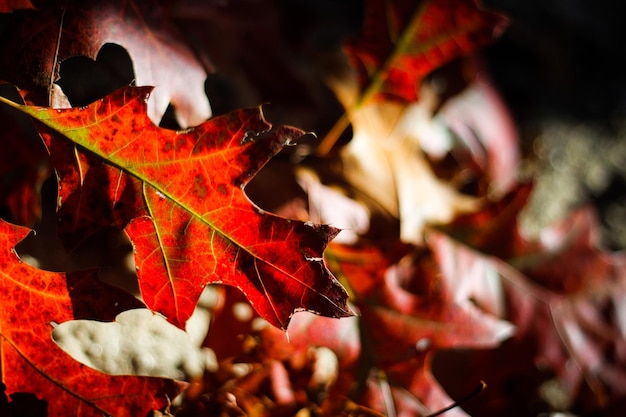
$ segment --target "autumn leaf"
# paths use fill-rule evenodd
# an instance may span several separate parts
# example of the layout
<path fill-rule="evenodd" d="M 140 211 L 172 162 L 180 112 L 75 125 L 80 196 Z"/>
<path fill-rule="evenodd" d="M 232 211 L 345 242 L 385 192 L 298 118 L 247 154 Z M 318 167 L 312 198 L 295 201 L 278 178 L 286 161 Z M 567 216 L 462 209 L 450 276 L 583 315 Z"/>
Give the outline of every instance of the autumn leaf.
<path fill-rule="evenodd" d="M 0 220 L 0 244 L 3 255 L 0 264 L 0 295 L 3 301 L 3 307 L 0 311 L 0 359 L 2 366 L 2 380 L 10 397 L 17 393 L 32 393 L 40 400 L 47 402 L 47 413 L 48 417 L 113 415 L 117 417 L 145 415 L 152 409 L 161 409 L 183 389 L 184 383 L 166 379 L 128 376 L 120 377 L 109 376 L 81 365 L 66 354 L 53 340 L 51 334 L 54 325 L 76 319 L 92 319 L 110 321 L 121 311 L 143 306 L 138 300 L 124 292 L 99 282 L 94 271 L 62 274 L 39 270 L 21 261 L 12 248 L 28 234 L 30 230 Z"/>
<path fill-rule="evenodd" d="M 437 177 L 431 168 L 421 147 L 417 135 L 410 129 L 411 115 L 404 106 L 394 103 L 375 103 L 362 106 L 351 113 L 354 135 L 350 142 L 340 150 L 338 154 L 329 158 L 337 158 L 336 164 L 324 163 L 312 166 L 322 184 L 332 186 L 366 207 L 371 220 L 369 229 L 360 227 L 359 235 L 369 238 L 394 238 L 399 234 L 402 241 L 418 244 L 422 243 L 424 227 L 449 223 L 456 215 L 475 211 L 480 205 L 477 198 L 460 192 L 451 184 Z M 314 199 L 309 203 L 316 213 L 332 213 L 335 206 L 330 200 Z M 331 222 L 338 215 L 320 217 L 320 221 Z M 354 217 L 360 212 L 351 209 L 345 215 Z M 362 224 L 362 220 L 355 218 L 351 223 Z M 339 169 L 332 171 L 328 169 L 339 164 Z M 313 187 L 308 180 L 308 188 Z"/>
<path fill-rule="evenodd" d="M 405 105 L 418 100 L 423 79 L 430 73 L 444 64 L 474 52 L 480 47 L 493 41 L 497 33 L 507 23 L 503 17 L 481 10 L 474 0 L 426 0 L 418 3 L 404 0 L 368 0 L 365 5 L 365 13 L 362 33 L 345 44 L 351 70 L 328 78 L 327 82 L 345 108 L 347 113 L 340 118 L 318 147 L 318 154 L 327 155 L 349 123 L 354 123 L 354 113 L 361 107 L 376 103 L 395 103 Z"/>
<path fill-rule="evenodd" d="M 452 221 L 457 233 L 461 231 L 462 225 L 485 217 L 487 212 L 483 207 L 490 207 L 495 221 L 502 223 L 514 217 L 513 209 L 507 209 L 507 216 L 500 216 L 501 208 L 517 195 L 515 202 L 518 212 L 524 206 L 532 187 L 528 185 L 517 185 L 515 170 L 519 160 L 519 151 L 511 126 L 504 122 L 494 131 L 484 127 L 489 122 L 477 119 L 468 108 L 477 104 L 467 103 L 467 99 L 450 100 L 434 118 L 421 102 L 408 105 L 388 102 L 363 104 L 349 113 L 353 131 L 352 140 L 335 154 L 327 156 L 322 163 L 310 163 L 311 174 L 300 169 L 298 178 L 309 194 L 312 215 L 318 214 L 317 220 L 349 229 L 353 234 L 370 238 L 382 236 L 389 238 L 399 229 L 400 238 L 405 242 L 420 243 L 425 228 L 435 225 L 444 226 Z M 455 165 L 455 174 L 462 176 L 479 166 L 483 170 L 475 180 L 484 185 L 477 193 L 469 193 L 449 178 L 441 178 L 433 168 L 432 158 L 428 151 L 442 135 L 448 135 L 450 142 L 454 140 L 457 131 L 465 131 L 466 149 L 479 148 L 470 162 Z M 506 113 L 491 87 L 484 85 L 479 89 L 491 97 L 488 102 L 504 117 Z M 495 234 L 481 237 L 485 242 L 504 250 L 501 238 L 513 245 L 518 243 Z M 489 135 L 484 143 L 468 145 L 468 137 Z M 463 93 L 475 100 L 478 93 L 475 87 Z M 510 229 L 494 223 L 490 233 Z M 345 198 L 340 206 L 338 198 L 330 195 L 340 193 Z M 494 181 L 487 173 L 496 175 L 501 179 Z"/>
<path fill-rule="evenodd" d="M 473 52 L 479 47 L 493 41 L 495 31 L 506 21 L 501 17 L 481 10 L 474 0 L 426 0 L 419 2 L 400 0 L 368 0 L 366 4 L 363 33 L 347 45 L 346 49 L 352 60 L 352 66 L 358 70 L 358 79 L 362 96 L 361 103 L 373 96 L 387 100 L 399 100 L 403 102 L 417 101 L 420 81 L 434 69 L 455 58 Z"/>
<path fill-rule="evenodd" d="M 139 2 L 123 0 L 115 1 L 90 0 L 78 2 L 45 1 L 40 9 L 14 12 L 10 27 L 5 31 L 0 48 L 0 59 L 13 64 L 1 67 L 0 78 L 30 92 L 29 102 L 40 105 L 52 105 L 53 83 L 59 79 L 59 64 L 73 56 L 85 56 L 95 59 L 102 46 L 106 44 L 118 44 L 127 50 L 133 62 L 135 75 L 135 82 L 139 85 L 155 85 L 159 86 L 148 106 L 150 117 L 156 122 L 160 121 L 170 103 L 174 106 L 179 124 L 184 127 L 198 124 L 210 117 L 210 107 L 204 91 L 205 71 L 166 16 L 164 7 L 160 1 Z"/>
<path fill-rule="evenodd" d="M 416 410 L 423 414 L 414 400 L 409 400 L 401 393 L 407 391 L 432 411 L 447 407 L 452 401 L 431 374 L 431 356 L 437 350 L 451 348 L 482 348 L 495 346 L 512 334 L 512 325 L 496 316 L 497 311 L 482 310 L 472 302 L 479 288 L 487 286 L 491 272 L 476 260 L 468 265 L 454 264 L 457 259 L 444 251 L 446 246 L 452 244 L 443 236 L 431 236 L 428 240 L 431 250 L 417 250 L 386 270 L 373 287 L 369 288 L 355 303 L 361 314 L 363 338 L 362 344 L 369 347 L 367 354 L 374 369 L 383 371 L 382 375 L 375 373 L 370 375 L 368 393 L 374 387 L 388 384 L 389 388 L 396 387 L 393 396 L 397 408 L 405 411 Z M 382 412 L 384 403 L 371 403 L 367 405 Z M 356 284 L 359 280 L 359 275 L 352 275 L 347 278 Z M 491 299 L 490 295 L 478 299 Z M 456 267 L 445 266 L 451 263 Z"/>
<path fill-rule="evenodd" d="M 487 295 L 484 288 L 470 295 L 477 305 L 515 324 L 516 330 L 514 337 L 510 339 L 504 355 L 517 356 L 521 362 L 553 374 L 567 403 L 574 402 L 586 388 L 592 390 L 595 407 L 602 407 L 614 398 L 623 395 L 623 391 L 615 388 L 623 386 L 626 376 L 623 370 L 625 360 L 621 354 L 607 356 L 606 352 L 617 352 L 624 348 L 626 338 L 617 323 L 625 317 L 621 304 L 626 292 L 624 254 L 606 252 L 599 244 L 599 228 L 593 212 L 589 207 L 576 210 L 560 223 L 543 230 L 536 240 L 530 240 L 522 235 L 518 226 L 520 210 L 525 204 L 531 187 L 523 186 L 499 203 L 487 207 L 473 215 L 461 217 L 446 228 L 447 232 L 458 236 L 491 256 L 487 257 L 466 249 L 449 253 L 448 259 L 455 259 L 462 270 L 473 270 L 482 261 L 488 260 L 492 279 L 504 296 Z M 518 370 L 508 370 L 511 379 L 525 368 L 522 364 Z M 488 381 L 498 372 L 481 370 Z M 474 258 L 474 268 L 464 263 L 468 256 Z M 460 281 L 455 284 L 462 288 L 466 281 Z M 500 260 L 492 255 L 508 260 Z"/>
<path fill-rule="evenodd" d="M 0 2 L 0 13 L 5 13 L 10 12 L 14 10 L 21 9 L 30 9 L 34 8 L 30 0 L 4 0 Z"/>
<path fill-rule="evenodd" d="M 253 356 L 288 362 L 314 346 L 332 349 L 338 360 L 336 379 L 328 389 L 329 398 L 359 398 L 359 404 L 383 413 L 425 415 L 450 405 L 452 401 L 431 374 L 432 354 L 438 350 L 450 348 L 482 348 L 495 346 L 512 334 L 512 325 L 500 319 L 504 294 L 499 282 L 491 283 L 495 270 L 493 265 L 442 235 L 433 235 L 427 239 L 433 251 L 420 250 L 398 242 L 384 245 L 362 243 L 355 246 L 332 244 L 328 251 L 329 265 L 341 279 L 349 283 L 351 299 L 361 316 L 348 320 L 334 321 L 305 314 L 296 315 L 289 331 L 290 344 L 286 344 L 285 335 L 271 328 L 264 328 L 259 333 L 259 345 Z M 466 415 L 458 410 L 452 414 Z M 467 381 L 468 386 L 478 381 Z"/>
<path fill-rule="evenodd" d="M 620 351 L 626 344 L 626 336 L 618 323 L 625 317 L 621 302 L 626 295 L 626 263 L 623 253 L 613 254 L 603 251 L 598 242 L 599 226 L 590 208 L 583 208 L 574 212 L 565 220 L 543 232 L 540 242 L 544 250 L 532 257 L 517 259 L 520 272 L 509 270 L 505 272 L 509 318 L 518 324 L 519 330 L 516 338 L 532 347 L 536 362 L 553 370 L 560 379 L 569 397 L 573 399 L 584 383 L 595 393 L 599 402 L 606 401 L 612 396 L 623 395 L 624 391 L 620 389 L 626 380 L 624 369 L 624 358 L 621 354 L 605 355 L 607 351 Z"/>
<path fill-rule="evenodd" d="M 182 327 L 190 315 L 203 288 L 209 283 L 221 283 L 234 286 L 243 291 L 261 316 L 274 325 L 285 329 L 294 310 L 307 310 L 332 317 L 344 317 L 352 314 L 346 304 L 347 294 L 324 265 L 321 252 L 338 231 L 332 227 L 285 219 L 264 212 L 249 201 L 242 188 L 259 169 L 286 144 L 302 134 L 298 129 L 283 127 L 271 130 L 259 109 L 240 110 L 211 120 L 186 131 L 176 132 L 159 128 L 152 123 L 145 113 L 145 104 L 152 88 L 129 88 L 118 91 L 88 107 L 61 110 L 13 105 L 56 132 L 46 138 L 59 178 L 62 197 L 74 194 L 76 198 L 69 212 L 80 213 L 85 221 L 93 220 L 93 215 L 103 210 L 102 201 L 109 201 L 105 219 L 126 229 L 135 249 L 137 271 L 142 295 L 148 307 L 163 314 L 173 323 Z M 95 186 L 87 181 L 96 162 L 95 176 L 107 175 L 110 180 Z M 78 219 L 61 218 L 72 226 Z M 76 149 L 67 139 L 76 143 Z"/>
<path fill-rule="evenodd" d="M 347 49 L 354 72 L 342 77 L 328 80 L 330 85 L 346 109 L 346 113 L 323 140 L 318 149 L 318 154 L 327 155 L 342 131 L 351 123 L 354 133 L 350 142 L 340 150 L 337 158 L 342 166 L 338 181 L 329 174 L 324 166 L 317 170 L 323 184 L 334 182 L 359 203 L 365 204 L 372 217 L 381 217 L 389 225 L 395 219 L 399 220 L 400 236 L 403 241 L 420 244 L 424 227 L 431 224 L 445 224 L 459 214 L 470 212 L 478 208 L 478 202 L 471 196 L 462 194 L 454 186 L 436 176 L 422 149 L 424 123 L 429 123 L 434 111 L 429 104 L 408 106 L 417 100 L 423 77 L 445 63 L 474 51 L 481 46 L 495 39 L 494 31 L 506 21 L 499 16 L 480 10 L 472 0 L 437 0 L 423 1 L 416 7 L 415 2 L 372 0 L 367 2 L 363 33 L 347 45 Z M 514 144 L 507 143 L 507 152 L 515 157 Z M 360 234 L 370 237 L 378 232 L 369 230 Z M 511 187 L 511 181 L 506 181 L 506 187 Z M 490 157 L 495 153 L 489 148 Z"/>
<path fill-rule="evenodd" d="M 512 190 L 497 201 L 485 201 L 480 208 L 472 212 L 457 215 L 449 224 L 440 227 L 449 235 L 483 252 L 506 260 L 520 255 L 539 250 L 534 243 L 524 237 L 519 222 L 520 213 L 526 206 L 533 188 L 531 183 L 517 185 Z"/>

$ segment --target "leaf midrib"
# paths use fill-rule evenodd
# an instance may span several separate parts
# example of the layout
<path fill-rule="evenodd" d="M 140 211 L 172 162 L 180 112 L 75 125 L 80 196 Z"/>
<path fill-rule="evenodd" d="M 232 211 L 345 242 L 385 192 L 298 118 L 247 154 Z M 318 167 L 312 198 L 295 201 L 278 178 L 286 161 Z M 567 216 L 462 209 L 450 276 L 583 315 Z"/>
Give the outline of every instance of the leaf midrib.
<path fill-rule="evenodd" d="M 36 114 L 42 112 L 47 116 L 50 114 L 50 108 L 21 105 L 5 98 L 0 96 L 0 101 L 20 111 L 29 115 L 34 119 L 62 135 L 75 144 L 95 154 L 105 161 L 114 165 L 122 171 L 140 180 L 143 184 L 147 184 L 163 194 L 173 203 L 179 206 L 184 210 L 190 213 L 193 217 L 198 219 L 232 243 L 238 248 L 250 254 L 253 258 L 262 262 L 270 266 L 284 275 L 294 280 L 311 291 L 321 296 L 331 304 L 342 310 L 345 310 L 338 305 L 325 294 L 318 291 L 292 274 L 287 272 L 273 263 L 268 262 L 253 252 L 245 245 L 241 244 L 232 238 L 220 228 L 216 227 L 205 217 L 201 215 L 179 199 L 174 198 L 172 194 L 153 182 L 145 176 L 132 171 L 132 168 L 125 167 L 113 161 L 96 147 L 90 146 L 90 141 L 86 140 L 85 135 L 80 134 L 79 137 L 83 138 L 84 143 L 79 142 L 68 136 L 68 132 L 79 131 L 85 129 L 93 128 L 103 121 L 113 117 L 125 107 L 138 100 L 138 97 L 134 97 L 122 106 L 109 112 L 96 121 L 84 124 L 79 127 L 69 127 L 61 126 L 51 121 L 53 117 L 42 117 Z M 274 310 L 273 304 L 266 292 L 266 297 Z M 156 227 L 158 228 L 158 220 L 153 218 Z M 142 193 L 145 199 L 145 188 L 143 188 Z M 256 207 L 251 201 L 250 203 L 251 207 Z M 257 273 L 259 280 L 261 280 L 261 276 Z M 266 215 L 273 215 L 267 212 Z"/>

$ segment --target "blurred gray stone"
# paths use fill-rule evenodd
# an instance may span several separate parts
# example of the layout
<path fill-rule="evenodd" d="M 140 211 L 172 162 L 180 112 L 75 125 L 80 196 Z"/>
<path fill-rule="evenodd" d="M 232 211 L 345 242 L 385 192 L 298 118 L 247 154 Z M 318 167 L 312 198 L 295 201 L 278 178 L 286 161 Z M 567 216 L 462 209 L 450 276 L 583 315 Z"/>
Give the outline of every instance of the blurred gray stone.
<path fill-rule="evenodd" d="M 214 369 L 218 366 L 212 350 L 200 347 L 208 330 L 210 319 L 208 308 L 215 298 L 210 287 L 203 295 L 198 307 L 187 324 L 187 333 L 170 324 L 162 317 L 146 309 L 129 310 L 118 315 L 115 322 L 107 323 L 85 320 L 78 320 L 57 324 L 53 332 L 53 338 L 66 352 L 83 364 L 106 373 L 116 375 L 135 375 L 156 376 L 186 380 L 201 376 L 205 369 Z"/>

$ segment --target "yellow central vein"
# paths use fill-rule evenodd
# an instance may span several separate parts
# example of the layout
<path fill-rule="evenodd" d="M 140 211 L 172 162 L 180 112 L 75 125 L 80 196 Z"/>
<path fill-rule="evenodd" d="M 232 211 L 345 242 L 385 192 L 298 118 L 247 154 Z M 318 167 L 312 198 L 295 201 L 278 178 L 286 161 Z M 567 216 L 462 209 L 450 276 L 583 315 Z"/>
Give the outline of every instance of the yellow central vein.
<path fill-rule="evenodd" d="M 169 282 L 170 282 L 171 288 L 174 295 L 176 294 L 174 282 L 172 278 L 173 274 L 169 263 L 169 259 L 165 251 L 165 246 L 162 239 L 157 221 L 153 221 L 155 232 L 156 237 L 158 242 L 158 250 L 161 252 L 166 269 Z M 151 219 L 155 219 L 154 214 L 153 216 L 152 206 L 149 199 L 145 198 L 147 209 L 149 213 Z M 178 297 L 174 296 L 175 310 L 179 315 Z M 144 182 L 143 187 L 143 191 L 144 197 L 146 194 L 146 186 Z"/>

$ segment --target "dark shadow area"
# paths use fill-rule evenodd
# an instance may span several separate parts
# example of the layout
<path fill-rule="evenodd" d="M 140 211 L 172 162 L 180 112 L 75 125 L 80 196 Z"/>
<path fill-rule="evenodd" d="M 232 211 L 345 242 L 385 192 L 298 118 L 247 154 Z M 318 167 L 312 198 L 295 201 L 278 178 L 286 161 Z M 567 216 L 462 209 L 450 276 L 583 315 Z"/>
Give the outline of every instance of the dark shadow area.
<path fill-rule="evenodd" d="M 499 347 L 491 349 L 453 349 L 436 351 L 432 363 L 432 373 L 440 384 L 453 400 L 457 401 L 467 395 L 478 381 L 484 381 L 487 385 L 481 394 L 467 401 L 461 407 L 470 415 L 489 417 L 507 416 L 512 417 L 528 417 L 548 414 L 541 413 L 555 412 L 547 402 L 539 396 L 540 386 L 553 376 L 536 368 L 532 356 L 532 350 L 520 345 L 518 341 L 508 340 Z M 517 358 L 512 364 L 511 360 L 512 356 Z"/>
<path fill-rule="evenodd" d="M 0 107 L 0 124 L 2 128 L 0 132 L 0 202 L 0 217 L 16 224 L 31 227 L 41 216 L 41 203 L 38 190 L 41 184 L 51 173 L 49 165 L 49 158 L 41 139 L 30 117 L 2 103 Z M 7 84 L 0 84 L 0 95 L 9 99 L 14 102 L 23 104 L 23 100 L 14 86 Z"/>
<path fill-rule="evenodd" d="M 48 417 L 48 405 L 47 401 L 38 399 L 36 395 L 31 393 L 17 392 L 10 395 L 10 402 L 5 393 L 6 389 L 6 385 L 0 381 L 0 415 L 3 417 Z"/>
<path fill-rule="evenodd" d="M 626 26 L 624 22 L 626 3 L 620 0 L 609 0 L 601 2 L 565 2 L 532 0 L 523 2 L 512 0 L 482 0 L 491 9 L 500 10 L 510 18 L 510 25 L 496 43 L 485 49 L 485 56 L 492 79 L 507 103 L 516 122 L 520 137 L 520 145 L 529 158 L 539 157 L 540 173 L 534 177 L 538 189 L 556 178 L 561 182 L 543 187 L 555 190 L 551 195 L 547 193 L 534 200 L 539 209 L 532 211 L 540 224 L 554 220 L 543 219 L 541 213 L 555 212 L 562 206 L 568 209 L 590 203 L 597 207 L 602 227 L 602 246 L 611 249 L 623 249 L 626 244 L 626 167 L 621 161 L 626 157 L 625 146 L 618 146 L 626 140 Z M 538 143 L 546 150 L 545 155 L 558 155 L 556 163 L 536 153 Z M 595 189 L 589 189 L 592 173 L 602 173 L 602 184 L 594 184 Z M 569 169 L 572 173 L 566 180 L 555 174 Z M 593 149 L 592 155 L 583 149 Z"/>
<path fill-rule="evenodd" d="M 624 248 L 624 240 L 623 238 L 626 234 L 626 226 L 623 221 L 626 219 L 626 178 L 620 175 L 613 174 L 608 182 L 608 186 L 598 194 L 588 190 L 590 200 L 594 202 L 595 207 L 598 209 L 599 215 L 603 230 L 604 243 L 610 250 L 620 250 Z"/>
<path fill-rule="evenodd" d="M 87 105 L 122 87 L 132 84 L 135 78 L 132 61 L 126 49 L 116 44 L 106 43 L 99 51 L 95 61 L 85 56 L 76 56 L 63 61 L 60 66 L 60 78 L 56 83 L 61 87 L 71 103 L 74 107 Z"/>
<path fill-rule="evenodd" d="M 483 0 L 484 4 L 491 8 L 502 11 L 510 17 L 511 23 L 502 37 L 492 46 L 487 49 L 487 58 L 493 78 L 518 119 L 523 124 L 547 117 L 562 117 L 598 121 L 608 124 L 613 123 L 615 118 L 626 114 L 626 80 L 624 64 L 626 60 L 626 26 L 623 21 L 626 14 L 626 3 L 619 0 L 596 2 L 565 2 L 532 0 L 523 2 L 511 0 Z"/>
<path fill-rule="evenodd" d="M 159 127 L 171 130 L 180 130 L 180 126 L 176 118 L 175 110 L 174 106 L 170 103 L 167 108 L 160 121 L 159 122 Z"/>

